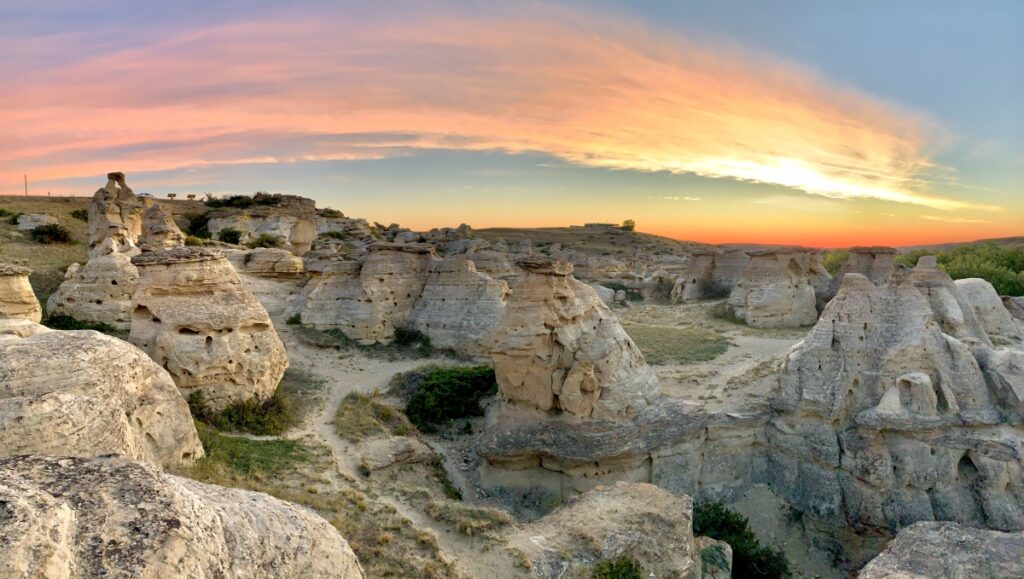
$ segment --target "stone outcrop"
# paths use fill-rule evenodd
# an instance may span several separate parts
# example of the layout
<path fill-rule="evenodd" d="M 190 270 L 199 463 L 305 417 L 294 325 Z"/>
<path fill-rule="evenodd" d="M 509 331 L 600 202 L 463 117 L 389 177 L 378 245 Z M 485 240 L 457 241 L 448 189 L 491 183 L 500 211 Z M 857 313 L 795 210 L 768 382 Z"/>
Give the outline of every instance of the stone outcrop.
<path fill-rule="evenodd" d="M 505 319 L 495 332 L 492 344 L 492 356 L 501 393 L 505 399 L 544 411 L 558 410 L 580 418 L 629 418 L 657 394 L 657 379 L 636 346 L 619 324 L 616 318 L 591 287 L 573 278 L 571 263 L 544 257 L 527 257 L 516 262 L 525 272 L 507 306 Z"/>
<path fill-rule="evenodd" d="M 989 337 L 1016 338 L 1022 333 L 992 285 L 983 279 L 971 278 L 958 280 L 954 282 L 959 302 L 971 309 L 982 329 Z"/>
<path fill-rule="evenodd" d="M 7 339 L 0 339 L 0 455 L 98 456 L 108 454 L 118 454 L 160 466 L 187 465 L 204 454 L 187 405 L 168 374 L 136 348 L 122 341 L 91 331 L 48 331 L 40 325 L 32 331 L 18 331 L 19 338 L 7 333 Z"/>
<path fill-rule="evenodd" d="M 273 248 L 258 248 L 250 250 L 226 252 L 227 257 L 237 272 L 263 277 L 276 278 L 294 278 L 301 277 L 305 271 L 303 259 L 288 250 Z"/>
<path fill-rule="evenodd" d="M 126 185 L 125 174 L 117 172 L 107 174 L 108 183 L 94 194 L 88 210 L 89 232 L 89 258 L 112 253 L 125 253 L 132 254 L 138 252 L 136 243 L 141 233 L 144 206 L 141 200 L 135 196 L 131 188 Z"/>
<path fill-rule="evenodd" d="M 748 250 L 749 262 L 743 276 L 732 290 L 727 304 L 738 318 L 742 319 L 750 326 L 763 328 L 796 327 L 813 324 L 817 318 L 815 287 L 808 272 L 813 269 L 808 251 L 787 249 Z"/>
<path fill-rule="evenodd" d="M 903 529 L 886 547 L 884 551 L 865 566 L 859 575 L 859 579 L 903 579 L 1024 577 L 1024 532 L 1008 533 L 967 527 L 952 523 L 920 522 Z"/>
<path fill-rule="evenodd" d="M 50 215 L 44 214 L 22 214 L 18 216 L 16 221 L 18 230 L 25 231 L 30 231 L 44 225 L 53 225 L 59 223 L 58 219 Z"/>
<path fill-rule="evenodd" d="M 141 274 L 132 300 L 133 312 L 129 339 L 169 372 L 186 397 L 199 391 L 213 410 L 252 399 L 266 399 L 272 395 L 287 366 L 287 355 L 266 311 L 253 294 L 245 288 L 229 262 L 216 250 L 193 247 L 182 247 L 138 255 L 131 260 Z"/>
<path fill-rule="evenodd" d="M 490 351 L 484 339 L 502 320 L 510 293 L 507 283 L 477 272 L 474 262 L 468 256 L 458 255 L 433 263 L 421 293 L 408 319 L 411 326 L 430 337 L 433 346 L 472 355 L 488 355 Z"/>
<path fill-rule="evenodd" d="M 47 310 L 52 315 L 66 315 L 82 321 L 104 323 L 122 331 L 130 328 L 132 307 L 131 301 L 139 276 L 138 270 L 131 262 L 131 256 L 123 253 L 111 253 L 92 258 L 83 267 L 73 263 L 65 273 L 65 280 L 47 301 Z"/>
<path fill-rule="evenodd" d="M 154 251 L 176 247 L 183 246 L 185 242 L 185 236 L 175 222 L 171 213 L 167 211 L 158 203 L 154 203 L 143 213 L 139 246 L 142 251 Z"/>
<path fill-rule="evenodd" d="M 336 262 L 322 273 L 315 286 L 309 291 L 301 317 L 302 323 L 319 328 L 338 328 L 350 339 L 362 344 L 392 341 L 396 328 L 405 324 L 423 290 L 429 272 L 437 261 L 431 246 L 423 244 L 378 243 L 370 246 L 369 253 L 362 263 L 351 261 Z"/>
<path fill-rule="evenodd" d="M 1005 307 L 1013 318 L 1024 321 L 1024 297 L 1001 296 L 1001 298 Z"/>
<path fill-rule="evenodd" d="M 692 529 L 692 502 L 689 496 L 676 496 L 654 485 L 621 483 L 608 487 L 599 487 L 583 495 L 579 499 L 516 531 L 508 539 L 509 547 L 519 552 L 529 563 L 531 576 L 542 578 L 589 576 L 588 570 L 597 562 L 628 556 L 637 561 L 646 573 L 653 577 L 703 577 L 701 547 L 713 548 L 710 541 L 697 542 Z M 728 577 L 731 566 L 731 549 L 723 545 L 723 570 Z"/>
<path fill-rule="evenodd" d="M 876 285 L 882 285 L 889 282 L 895 269 L 895 260 L 896 248 L 879 246 L 871 246 L 869 247 L 851 247 L 848 251 L 848 256 L 835 278 L 837 290 L 843 276 L 847 273 L 857 273 L 863 275 Z"/>
<path fill-rule="evenodd" d="M 314 577 L 363 578 L 362 570 L 350 547 L 334 527 L 310 511 L 260 493 L 210 485 L 163 473 L 153 468 L 121 458 L 67 458 L 15 457 L 0 460 L 0 504 L 5 505 L 5 516 L 0 519 L 0 575 L 7 577 L 41 577 L 70 579 L 84 577 L 166 577 L 299 578 Z"/>
<path fill-rule="evenodd" d="M 0 318 L 17 318 L 26 319 L 37 323 L 41 321 L 42 310 L 29 282 L 30 269 L 25 267 L 0 263 Z"/>
<path fill-rule="evenodd" d="M 922 256 L 912 271 L 913 282 L 927 299 L 935 317 L 943 332 L 961 340 L 990 344 L 990 341 L 974 310 L 957 289 L 956 285 L 947 273 L 937 267 L 936 256 Z"/>

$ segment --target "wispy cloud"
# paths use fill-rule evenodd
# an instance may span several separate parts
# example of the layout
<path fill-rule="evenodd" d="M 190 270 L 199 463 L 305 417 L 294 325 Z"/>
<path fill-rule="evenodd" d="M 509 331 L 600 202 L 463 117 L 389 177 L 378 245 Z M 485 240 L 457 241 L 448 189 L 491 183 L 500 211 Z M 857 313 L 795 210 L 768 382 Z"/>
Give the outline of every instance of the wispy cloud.
<path fill-rule="evenodd" d="M 545 152 L 576 164 L 625 170 L 664 171 L 779 185 L 837 199 L 871 198 L 948 210 L 978 206 L 928 192 L 926 175 L 937 168 L 925 149 L 932 125 L 919 115 L 896 109 L 860 92 L 836 87 L 807 69 L 732 47 L 698 45 L 655 29 L 540 7 L 529 17 L 487 17 L 450 10 L 402 18 L 362 16 L 360 21 L 327 13 L 311 18 L 266 18 L 169 34 L 141 47 L 114 51 L 56 67 L 24 70 L 0 62 L 0 69 L 18 90 L 0 92 L 7 136 L 0 144 L 0 184 L 16 183 L 27 169 L 39 180 L 101 174 L 111 167 L 150 171 L 245 162 L 282 163 L 298 161 L 385 158 L 427 148 Z"/>
<path fill-rule="evenodd" d="M 942 222 L 954 224 L 978 224 L 991 223 L 987 220 L 969 218 L 953 217 L 945 216 L 925 215 L 920 217 L 923 220 Z"/>
<path fill-rule="evenodd" d="M 701 197 L 677 196 L 663 196 L 655 197 L 649 196 L 648 199 L 656 200 L 669 201 L 675 201 L 696 202 L 701 201 Z"/>

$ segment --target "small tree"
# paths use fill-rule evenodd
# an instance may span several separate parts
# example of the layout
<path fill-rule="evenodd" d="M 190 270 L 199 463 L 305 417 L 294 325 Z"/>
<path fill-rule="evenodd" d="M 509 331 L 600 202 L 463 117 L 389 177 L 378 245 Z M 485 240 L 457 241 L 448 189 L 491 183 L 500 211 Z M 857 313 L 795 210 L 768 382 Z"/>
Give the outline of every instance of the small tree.
<path fill-rule="evenodd" d="M 235 244 L 239 244 L 241 239 L 242 233 L 241 231 L 235 228 L 228 227 L 223 229 L 218 232 L 218 239 L 224 243 Z"/>
<path fill-rule="evenodd" d="M 631 232 L 635 230 L 635 220 L 631 219 L 627 219 L 623 221 L 621 228 L 622 230 Z"/>

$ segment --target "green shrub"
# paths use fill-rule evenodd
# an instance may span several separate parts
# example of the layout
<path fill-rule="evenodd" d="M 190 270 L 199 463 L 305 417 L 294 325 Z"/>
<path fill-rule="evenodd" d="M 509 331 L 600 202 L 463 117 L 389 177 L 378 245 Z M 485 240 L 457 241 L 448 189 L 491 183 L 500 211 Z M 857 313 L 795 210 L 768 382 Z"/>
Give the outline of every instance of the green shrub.
<path fill-rule="evenodd" d="M 81 209 L 76 209 L 70 212 L 71 217 L 83 221 L 88 221 L 88 210 L 83 208 Z"/>
<path fill-rule="evenodd" d="M 14 213 L 4 208 L 0 208 L 0 218 L 4 217 L 8 217 L 12 215 L 14 215 Z"/>
<path fill-rule="evenodd" d="M 292 406 L 282 394 L 279 387 L 272 397 L 264 401 L 252 399 L 229 406 L 219 411 L 211 411 L 201 391 L 192 392 L 187 399 L 193 418 L 223 431 L 236 431 L 259 435 L 278 435 L 286 431 L 296 420 Z"/>
<path fill-rule="evenodd" d="M 25 213 L 20 212 L 12 213 L 8 212 L 8 215 L 10 215 L 8 222 L 11 225 L 17 225 L 18 223 L 18 218 Z"/>
<path fill-rule="evenodd" d="M 733 577 L 767 578 L 780 578 L 789 576 L 789 563 L 782 551 L 761 545 L 749 526 L 748 519 L 718 501 L 699 504 L 694 513 L 693 534 L 724 541 L 731 546 L 733 553 Z"/>
<path fill-rule="evenodd" d="M 631 232 L 635 230 L 636 225 L 635 220 L 631 219 L 627 219 L 622 222 L 621 228 L 623 231 L 627 231 Z"/>
<path fill-rule="evenodd" d="M 940 268 L 946 271 L 952 279 L 981 278 L 991 283 L 999 294 L 1015 296 L 1024 295 L 1024 248 L 1005 247 L 992 243 L 981 243 L 960 246 L 948 251 L 918 250 L 899 255 L 895 259 L 896 263 L 912 268 L 921 256 L 935 255 Z"/>
<path fill-rule="evenodd" d="M 264 233 L 259 235 L 256 239 L 245 244 L 249 249 L 262 248 L 280 248 L 284 243 L 284 239 L 279 236 Z"/>
<path fill-rule="evenodd" d="M 833 276 L 837 275 L 843 265 L 847 260 L 849 256 L 849 251 L 846 249 L 840 249 L 826 252 L 823 256 L 823 264 L 829 274 Z"/>
<path fill-rule="evenodd" d="M 185 241 L 185 246 L 204 246 L 205 242 L 203 239 L 193 235 L 187 235 Z"/>
<path fill-rule="evenodd" d="M 301 313 L 297 312 L 291 316 L 287 318 L 286 323 L 288 325 L 297 325 L 301 324 Z"/>
<path fill-rule="evenodd" d="M 56 243 L 65 244 L 72 242 L 72 234 L 67 228 L 59 224 L 54 223 L 41 225 L 31 230 L 31 236 L 33 240 L 43 244 L 52 244 Z"/>
<path fill-rule="evenodd" d="M 736 324 L 745 324 L 744 320 L 738 317 L 725 301 L 714 305 L 709 311 L 709 315 L 713 318 Z"/>
<path fill-rule="evenodd" d="M 624 555 L 612 560 L 605 560 L 596 562 L 593 567 L 592 579 L 643 579 L 645 575 L 641 566 L 636 560 L 629 556 Z"/>
<path fill-rule="evenodd" d="M 50 315 L 43 321 L 43 325 L 56 330 L 91 330 L 103 333 L 117 335 L 123 333 L 107 323 L 97 322 L 82 321 L 67 315 Z"/>
<path fill-rule="evenodd" d="M 207 207 L 214 208 L 247 208 L 255 206 L 278 206 L 281 202 L 281 197 L 260 192 L 254 196 L 240 195 L 234 195 L 224 198 L 220 198 L 212 196 L 208 196 L 204 202 Z"/>
<path fill-rule="evenodd" d="M 222 242 L 236 245 L 240 243 L 242 233 L 243 232 L 235 228 L 229 227 L 221 230 L 218 234 L 218 240 Z"/>
<path fill-rule="evenodd" d="M 188 234 L 201 239 L 210 239 L 212 236 L 208 228 L 210 217 L 205 213 L 201 214 L 190 214 L 186 216 L 189 221 L 186 231 Z"/>
<path fill-rule="evenodd" d="M 332 208 L 322 208 L 316 212 L 321 216 L 331 218 L 343 218 L 345 217 L 344 213 L 339 210 Z"/>
<path fill-rule="evenodd" d="M 410 396 L 405 412 L 411 422 L 423 432 L 436 432 L 438 427 L 456 419 L 483 415 L 483 409 L 480 404 L 482 398 L 497 393 L 497 385 L 493 368 L 484 365 L 473 367 L 430 367 L 420 375 L 415 391 Z"/>
<path fill-rule="evenodd" d="M 298 442 L 290 440 L 254 440 L 221 434 L 212 427 L 197 420 L 195 425 L 206 454 L 195 466 L 199 473 L 216 471 L 219 466 L 238 475 L 246 476 L 271 477 L 288 467 L 305 460 L 309 457 L 309 452 Z"/>
<path fill-rule="evenodd" d="M 411 327 L 400 326 L 395 329 L 394 343 L 398 346 L 405 348 L 415 348 L 425 355 L 429 355 L 432 350 L 432 343 L 430 337 L 423 333 L 419 330 Z"/>
<path fill-rule="evenodd" d="M 319 234 L 319 237 L 324 238 L 331 238 L 339 240 L 345 240 L 350 237 L 350 233 L 343 231 L 329 231 Z"/>

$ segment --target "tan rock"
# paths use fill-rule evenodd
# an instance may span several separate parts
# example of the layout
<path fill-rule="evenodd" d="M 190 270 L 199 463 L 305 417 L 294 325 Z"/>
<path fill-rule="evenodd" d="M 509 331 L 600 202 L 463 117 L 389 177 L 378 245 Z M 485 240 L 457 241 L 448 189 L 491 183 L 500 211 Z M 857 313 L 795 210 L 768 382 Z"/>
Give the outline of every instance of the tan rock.
<path fill-rule="evenodd" d="M 42 310 L 29 282 L 30 269 L 20 266 L 0 263 L 0 318 L 20 318 L 29 320 L 37 323 L 41 321 Z"/>
<path fill-rule="evenodd" d="M 141 274 L 132 300 L 133 308 L 130 341 L 145 351 L 160 365 L 167 369 L 185 396 L 200 391 L 212 409 L 252 399 L 263 400 L 272 395 L 287 366 L 287 355 L 266 311 L 253 294 L 245 288 L 229 262 L 216 250 L 192 247 L 183 247 L 138 255 L 131 260 Z"/>
<path fill-rule="evenodd" d="M 1024 320 L 1024 297 L 1001 296 L 1004 306 L 1011 315 L 1018 320 Z"/>
<path fill-rule="evenodd" d="M 795 327 L 813 324 L 817 318 L 815 287 L 811 283 L 809 275 L 809 257 L 807 251 L 787 249 L 748 250 L 750 261 L 744 274 L 731 292 L 728 303 L 734 314 L 751 326 L 764 328 Z"/>
<path fill-rule="evenodd" d="M 225 252 L 227 257 L 237 272 L 263 277 L 274 278 L 293 278 L 302 277 L 304 270 L 303 259 L 288 250 L 273 248 L 256 248 L 248 251 L 237 251 Z"/>
<path fill-rule="evenodd" d="M 413 463 L 421 463 L 430 461 L 435 455 L 429 447 L 414 437 L 395 436 L 383 438 L 375 438 L 362 443 L 359 450 L 360 462 L 360 468 L 368 476 L 375 472 L 394 466 Z"/>
<path fill-rule="evenodd" d="M 45 214 L 23 214 L 18 216 L 17 221 L 17 228 L 22 231 L 30 231 L 44 225 L 50 225 L 59 224 L 59 220 L 51 215 Z"/>
<path fill-rule="evenodd" d="M 965 305 L 972 310 L 982 329 L 990 337 L 1016 338 L 1021 335 L 1021 331 L 1004 305 L 991 283 L 979 278 L 958 279 L 954 282 L 959 302 Z"/>
<path fill-rule="evenodd" d="M 301 579 L 311 577 L 363 578 L 362 570 L 350 547 L 334 527 L 310 511 L 260 493 L 211 485 L 163 473 L 153 468 L 121 458 L 69 458 L 16 457 L 0 460 L 0 504 L 6 505 L 6 515 L 0 519 L 0 576 L 68 579 L 103 576 L 108 577 L 282 578 Z"/>
<path fill-rule="evenodd" d="M 491 346 L 496 374 L 502 394 L 506 399 L 543 410 L 560 410 L 580 418 L 622 418 L 631 416 L 657 394 L 657 379 L 642 354 L 592 288 L 572 277 L 572 266 L 570 262 L 537 256 L 517 260 L 524 273 L 507 305 L 505 318 L 493 335 Z"/>
<path fill-rule="evenodd" d="M 21 338 L 0 339 L 0 455 L 96 456 L 118 454 L 160 466 L 190 464 L 203 453 L 188 407 L 168 374 L 136 348 L 120 340 L 91 331 L 47 331 L 40 326 L 33 332 L 20 331 Z"/>
<path fill-rule="evenodd" d="M 141 234 L 139 246 L 142 251 L 153 251 L 183 246 L 185 242 L 185 236 L 175 222 L 171 213 L 166 211 L 159 203 L 155 203 L 144 212 L 142 219 Z"/>
<path fill-rule="evenodd" d="M 882 553 L 870 561 L 857 576 L 861 579 L 904 579 L 1024 577 L 1024 532 L 1008 533 L 966 527 L 954 523 L 920 522 L 903 529 L 886 547 Z"/>
<path fill-rule="evenodd" d="M 131 188 L 126 185 L 124 173 L 114 172 L 107 175 L 108 183 L 94 194 L 88 210 L 89 228 L 89 254 L 90 258 L 111 253 L 138 253 L 136 243 L 141 233 L 144 206 L 141 200 L 135 196 Z"/>
<path fill-rule="evenodd" d="M 136 287 L 139 274 L 129 255 L 124 253 L 111 253 L 92 258 L 83 267 L 73 264 L 65 274 L 65 280 L 47 301 L 47 310 L 52 315 L 66 315 L 82 321 L 105 323 L 123 331 L 130 328 L 132 307 L 131 299 Z"/>
<path fill-rule="evenodd" d="M 919 290 L 928 300 L 935 317 L 943 332 L 964 341 L 982 343 L 990 346 L 990 340 L 985 331 L 974 310 L 957 290 L 956 285 L 947 273 L 937 267 L 936 256 L 922 256 L 912 271 L 912 279 Z"/>

